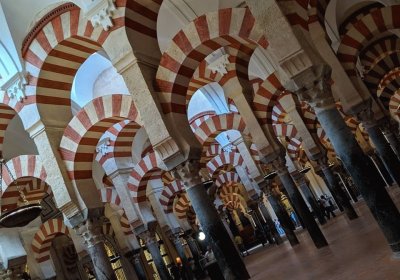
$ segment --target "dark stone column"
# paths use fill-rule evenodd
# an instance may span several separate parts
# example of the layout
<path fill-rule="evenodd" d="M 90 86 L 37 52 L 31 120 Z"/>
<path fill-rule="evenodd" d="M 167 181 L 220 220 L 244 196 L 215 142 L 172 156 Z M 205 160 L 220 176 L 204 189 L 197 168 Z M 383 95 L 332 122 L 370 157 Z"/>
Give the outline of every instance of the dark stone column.
<path fill-rule="evenodd" d="M 148 251 L 151 255 L 154 263 L 157 269 L 160 279 L 165 280 L 170 280 L 172 279 L 161 255 L 158 242 L 155 233 L 155 229 L 157 224 L 156 222 L 152 222 L 147 224 L 147 229 L 145 225 L 140 226 L 134 229 L 135 234 L 141 238 L 144 242 Z"/>
<path fill-rule="evenodd" d="M 324 157 L 318 160 L 318 162 L 324 175 L 327 180 L 328 184 L 335 194 L 335 196 L 338 201 L 343 208 L 349 220 L 354 220 L 354 219 L 358 218 L 358 216 L 354 208 L 351 204 L 344 191 L 340 186 L 338 180 L 338 179 L 334 174 L 329 166 L 327 159 Z"/>
<path fill-rule="evenodd" d="M 283 241 L 279 234 L 269 213 L 263 201 L 260 201 L 259 203 L 259 207 L 262 214 L 266 222 L 268 229 L 269 230 L 277 245 L 281 244 Z"/>
<path fill-rule="evenodd" d="M 315 245 L 317 248 L 321 248 L 328 245 L 328 244 L 323 234 L 317 224 L 314 218 L 310 212 L 298 189 L 289 173 L 285 163 L 283 154 L 271 162 L 289 196 L 292 203 L 298 213 Z"/>
<path fill-rule="evenodd" d="M 331 70 L 329 66 L 325 65 L 318 65 L 313 68 L 313 79 L 308 78 L 301 81 L 300 76 L 297 83 L 301 89 L 297 93 L 302 99 L 307 101 L 314 109 L 318 119 L 331 142 L 338 156 L 360 190 L 360 192 L 379 225 L 396 257 L 400 257 L 400 213 L 391 199 L 385 188 L 383 180 L 370 159 L 365 155 L 360 147 L 338 111 L 331 91 Z M 354 108 L 355 113 L 360 111 L 355 108 Z"/>
<path fill-rule="evenodd" d="M 181 179 L 184 184 L 193 208 L 199 220 L 202 229 L 206 236 L 208 242 L 211 247 L 225 279 L 248 279 L 250 278 L 243 261 L 239 253 L 220 219 L 219 215 L 208 195 L 199 175 L 200 166 L 197 160 L 188 160 L 176 168 L 175 177 Z"/>
<path fill-rule="evenodd" d="M 368 134 L 376 149 L 376 151 L 379 156 L 396 184 L 400 187 L 400 162 L 398 158 L 394 152 L 385 138 L 376 121 L 373 115 L 372 110 L 367 103 L 363 109 L 357 113 L 357 118 L 361 120 L 368 133 Z"/>
<path fill-rule="evenodd" d="M 182 262 L 183 268 L 185 272 L 185 279 L 194 279 L 194 276 L 189 262 L 186 256 L 184 248 L 181 241 L 180 232 L 177 230 L 172 230 L 169 234 L 169 236 L 175 247 L 180 258 Z"/>
<path fill-rule="evenodd" d="M 268 188 L 265 194 L 273 209 L 285 233 L 285 234 L 289 241 L 292 247 L 300 243 L 298 239 L 294 232 L 294 226 L 290 219 L 289 215 L 281 204 L 279 198 L 279 194 L 275 191 L 270 188 Z M 274 226 L 275 228 L 275 223 Z"/>
<path fill-rule="evenodd" d="M 104 237 L 101 232 L 101 220 L 94 218 L 92 219 L 88 220 L 83 224 L 76 228 L 75 229 L 78 235 L 82 236 L 87 249 L 87 251 L 92 261 L 93 265 L 96 275 L 96 279 L 103 280 L 117 280 L 116 276 L 112 268 L 111 264 L 104 246 Z"/>
<path fill-rule="evenodd" d="M 141 258 L 141 249 L 136 249 L 134 250 L 129 252 L 125 254 L 125 256 L 131 263 L 132 264 L 138 278 L 138 280 L 146 280 L 146 275 Z"/>
<path fill-rule="evenodd" d="M 297 172 L 292 172 L 292 175 L 298 184 L 304 196 L 310 205 L 318 220 L 321 225 L 325 224 L 326 222 L 325 216 L 322 212 L 320 207 L 311 191 L 309 186 L 305 179 L 304 175 L 296 171 Z"/>
<path fill-rule="evenodd" d="M 196 277 L 201 279 L 202 278 L 205 276 L 205 273 L 200 264 L 200 255 L 198 245 L 196 240 L 192 236 L 191 232 L 186 232 L 186 241 L 189 247 L 193 257 L 195 264 L 195 271 Z"/>
<path fill-rule="evenodd" d="M 398 138 L 396 136 L 394 132 L 395 130 L 397 133 L 398 129 L 396 128 L 395 128 L 391 121 L 391 119 L 389 117 L 384 119 L 384 123 L 382 123 L 381 128 L 382 132 L 385 137 L 387 141 L 390 145 L 397 157 L 400 159 L 400 142 Z"/>
<path fill-rule="evenodd" d="M 378 170 L 381 174 L 383 178 L 386 182 L 388 186 L 394 185 L 392 184 L 394 183 L 393 179 L 388 171 L 388 170 L 381 158 L 374 153 L 372 153 L 369 155 L 371 159 L 375 164 Z"/>
<path fill-rule="evenodd" d="M 320 170 L 316 170 L 317 175 L 318 175 L 322 178 L 330 192 L 336 203 L 340 211 L 343 212 L 344 210 L 343 206 L 341 205 L 339 200 L 336 194 L 329 183 L 325 175 L 321 169 Z"/>

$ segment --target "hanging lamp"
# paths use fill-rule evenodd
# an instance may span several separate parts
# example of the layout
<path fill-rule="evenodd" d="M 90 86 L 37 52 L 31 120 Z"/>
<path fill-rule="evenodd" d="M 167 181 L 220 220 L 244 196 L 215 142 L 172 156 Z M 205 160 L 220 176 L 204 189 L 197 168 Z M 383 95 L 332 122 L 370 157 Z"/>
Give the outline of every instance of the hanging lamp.
<path fill-rule="evenodd" d="M 12 228 L 25 226 L 35 219 L 41 214 L 42 208 L 39 202 L 35 203 L 31 203 L 27 200 L 25 195 L 20 186 L 18 185 L 4 160 L 5 159 L 0 159 L 0 192 L 2 189 L 2 183 L 3 167 L 4 165 L 11 178 L 13 183 L 16 187 L 19 193 L 22 200 L 22 205 L 14 209 L 1 214 L 0 217 L 0 227 Z"/>

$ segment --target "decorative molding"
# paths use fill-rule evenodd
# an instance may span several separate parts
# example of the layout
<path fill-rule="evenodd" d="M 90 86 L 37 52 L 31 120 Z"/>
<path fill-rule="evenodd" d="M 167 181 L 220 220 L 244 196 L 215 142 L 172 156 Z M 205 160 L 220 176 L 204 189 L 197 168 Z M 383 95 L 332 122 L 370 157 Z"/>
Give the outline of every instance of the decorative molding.
<path fill-rule="evenodd" d="M 177 144 L 174 140 L 173 138 L 169 137 L 168 138 L 154 145 L 153 144 L 153 149 L 158 152 L 158 154 L 161 158 L 163 161 L 167 161 L 167 160 L 172 158 L 175 157 L 180 154 L 180 150 Z"/>
<path fill-rule="evenodd" d="M 109 137 L 107 137 L 99 141 L 98 145 L 96 147 L 96 152 L 101 154 L 103 156 L 107 155 L 109 153 L 109 149 L 111 142 Z"/>
<path fill-rule="evenodd" d="M 27 81 L 27 73 L 25 73 L 17 72 L 1 86 L 1 90 L 6 91 L 10 99 L 15 99 L 18 101 L 23 102 L 23 100 L 27 98 L 25 94 L 25 87 L 28 82 Z"/>
<path fill-rule="evenodd" d="M 90 18 L 91 24 L 92 22 L 93 27 L 102 26 L 105 31 L 106 31 L 110 30 L 108 29 L 114 26 L 114 25 L 112 21 L 112 17 L 115 10 L 116 12 L 115 0 L 98 0 L 93 2 L 93 3 L 86 12 L 86 15 L 89 20 Z"/>
<path fill-rule="evenodd" d="M 208 63 L 207 68 L 212 71 L 213 74 L 217 73 L 216 72 L 222 75 L 223 77 L 226 73 L 227 75 L 227 65 L 229 64 L 229 60 L 228 59 L 229 55 L 228 54 L 224 54 L 214 60 L 210 63 Z"/>

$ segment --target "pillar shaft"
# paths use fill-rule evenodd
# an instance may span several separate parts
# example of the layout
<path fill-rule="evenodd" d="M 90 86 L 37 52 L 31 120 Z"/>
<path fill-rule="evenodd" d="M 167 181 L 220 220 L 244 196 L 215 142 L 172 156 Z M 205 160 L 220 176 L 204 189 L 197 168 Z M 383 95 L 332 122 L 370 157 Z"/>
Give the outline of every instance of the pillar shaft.
<path fill-rule="evenodd" d="M 103 280 L 117 280 L 116 276 L 113 270 L 108 256 L 104 246 L 104 238 L 100 232 L 100 225 L 98 221 L 93 222 L 88 219 L 84 224 L 77 228 L 76 229 L 77 233 L 82 236 L 87 249 L 89 255 L 92 261 L 95 271 L 96 275 L 96 279 Z"/>
<path fill-rule="evenodd" d="M 182 262 L 184 271 L 185 271 L 186 277 L 185 279 L 191 280 L 189 279 L 194 279 L 194 276 L 189 262 L 186 256 L 185 251 L 180 238 L 179 235 L 180 234 L 175 234 L 170 238 L 172 239 L 178 254 Z"/>
<path fill-rule="evenodd" d="M 295 234 L 293 230 L 294 230 L 294 226 L 290 219 L 289 215 L 288 214 L 284 208 L 280 203 L 278 197 L 272 194 L 268 194 L 267 198 L 271 205 L 285 233 L 285 234 L 289 241 L 292 247 L 300 243 Z"/>
<path fill-rule="evenodd" d="M 309 186 L 304 178 L 304 174 L 299 174 L 296 176 L 300 177 L 297 180 L 299 186 L 301 191 L 306 199 L 310 205 L 318 220 L 321 225 L 326 223 L 326 221 L 325 217 L 317 203 L 314 196 L 311 191 Z"/>
<path fill-rule="evenodd" d="M 159 249 L 158 243 L 153 233 L 147 232 L 146 234 L 145 241 L 147 249 L 151 255 L 154 263 L 157 269 L 160 279 L 164 280 L 168 280 L 172 279 L 165 264 Z"/>
<path fill-rule="evenodd" d="M 398 158 L 386 140 L 383 134 L 377 125 L 370 126 L 366 125 L 366 129 L 375 147 L 377 152 L 394 181 L 400 187 L 400 163 Z"/>
<path fill-rule="evenodd" d="M 226 280 L 227 279 L 248 279 L 250 278 L 243 261 L 233 242 L 225 228 L 212 202 L 207 194 L 206 190 L 202 183 L 199 174 L 199 165 L 197 161 L 189 160 L 176 168 L 175 177 L 179 177 L 184 182 L 190 201 L 200 223 L 202 229 L 205 234 L 209 244 L 212 249 L 219 266 Z"/>
<path fill-rule="evenodd" d="M 279 157 L 272 162 L 273 165 L 276 170 L 281 181 L 283 185 L 286 190 L 289 197 L 305 226 L 316 247 L 321 248 L 328 245 L 328 244 L 322 232 L 314 219 L 301 195 L 287 169 L 283 158 Z"/>
<path fill-rule="evenodd" d="M 371 153 L 369 156 L 376 166 L 379 172 L 388 186 L 394 185 L 392 184 L 394 183 L 393 179 L 388 171 L 387 167 L 385 165 L 382 161 L 381 158 L 374 153 Z"/>
<path fill-rule="evenodd" d="M 283 242 L 277 230 L 267 209 L 263 202 L 259 202 L 259 207 L 264 218 L 266 222 L 268 229 L 271 233 L 271 234 L 274 239 L 276 244 L 278 245 L 282 243 Z"/>
<path fill-rule="evenodd" d="M 382 131 L 387 141 L 388 142 L 398 158 L 400 159 L 400 142 L 393 132 L 395 129 L 391 123 L 390 124 L 390 119 L 388 119 L 384 121 L 388 123 L 387 124 L 383 124 L 382 129 Z"/>
<path fill-rule="evenodd" d="M 359 188 L 364 199 L 388 241 L 390 246 L 394 252 L 400 252 L 400 225 L 398 222 L 400 219 L 400 214 L 384 187 L 384 182 L 373 164 L 360 148 L 353 136 L 337 109 L 333 107 L 322 110 L 316 110 L 317 117 L 328 136 L 341 160 L 356 184 Z"/>
<path fill-rule="evenodd" d="M 135 250 L 130 252 L 125 255 L 131 263 L 132 264 L 137 276 L 138 280 L 146 280 L 146 275 L 141 258 L 141 249 L 137 249 Z"/>
<path fill-rule="evenodd" d="M 328 164 L 327 160 L 324 158 L 319 161 L 320 166 L 323 173 L 328 183 L 334 194 L 336 199 L 337 199 L 339 204 L 342 206 L 347 216 L 350 220 L 356 219 L 358 216 L 355 210 L 351 204 L 342 188 L 340 186 L 337 178 L 333 173 L 331 169 Z"/>

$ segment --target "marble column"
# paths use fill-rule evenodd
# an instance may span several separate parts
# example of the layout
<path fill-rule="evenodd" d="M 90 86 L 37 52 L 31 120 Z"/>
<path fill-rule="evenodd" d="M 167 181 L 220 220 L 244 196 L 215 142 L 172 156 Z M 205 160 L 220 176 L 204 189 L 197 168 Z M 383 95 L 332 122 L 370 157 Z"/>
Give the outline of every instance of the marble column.
<path fill-rule="evenodd" d="M 385 123 L 382 123 L 381 128 L 383 134 L 398 158 L 400 159 L 400 142 L 399 140 L 393 132 L 397 130 L 392 124 L 390 118 L 385 118 Z"/>
<path fill-rule="evenodd" d="M 242 259 L 234 244 L 220 219 L 217 211 L 207 193 L 199 174 L 200 169 L 198 160 L 188 160 L 177 167 L 174 173 L 175 177 L 181 180 L 184 184 L 193 208 L 200 223 L 202 229 L 206 236 L 207 240 L 210 245 L 225 279 L 249 279 L 250 277 Z"/>
<path fill-rule="evenodd" d="M 155 232 L 156 222 L 153 222 L 149 225 L 147 225 L 147 230 L 143 225 L 134 229 L 135 233 L 143 240 L 146 245 L 147 249 L 151 255 L 158 272 L 158 274 L 161 280 L 170 280 L 172 279 L 167 268 L 165 264 L 162 256 L 160 252 L 158 241 L 157 241 Z"/>
<path fill-rule="evenodd" d="M 375 147 L 377 153 L 396 184 L 400 187 L 400 162 L 393 150 L 380 129 L 377 122 L 374 117 L 372 110 L 368 104 L 364 108 L 357 113 L 357 118 L 362 121 L 362 123 Z"/>
<path fill-rule="evenodd" d="M 358 218 L 358 216 L 354 208 L 351 204 L 344 191 L 340 186 L 338 180 L 338 179 L 334 174 L 329 166 L 329 164 L 326 157 L 323 157 L 318 160 L 318 163 L 327 181 L 329 186 L 332 190 L 335 195 L 335 197 L 340 205 L 343 207 L 344 211 L 349 219 L 349 220 L 353 220 L 357 218 Z"/>
<path fill-rule="evenodd" d="M 293 178 L 297 183 L 303 195 L 304 196 L 311 207 L 320 224 L 322 225 L 326 223 L 326 219 L 325 218 L 324 213 L 322 213 L 321 209 L 316 200 L 310 189 L 310 188 L 306 180 L 304 175 L 297 171 L 291 173 Z"/>
<path fill-rule="evenodd" d="M 270 214 L 263 201 L 260 201 L 259 203 L 259 207 L 260 211 L 266 222 L 268 229 L 269 230 L 277 245 L 280 245 L 283 241 L 278 232 L 270 215 Z"/>
<path fill-rule="evenodd" d="M 115 280 L 117 279 L 112 267 L 104 245 L 104 237 L 101 232 L 101 223 L 99 219 L 88 219 L 85 223 L 75 228 L 76 232 L 83 238 L 87 251 L 92 261 L 93 265 L 96 275 L 96 279 L 101 280 Z"/>
<path fill-rule="evenodd" d="M 138 278 L 138 280 L 146 280 L 146 274 L 141 258 L 141 253 L 142 249 L 138 248 L 138 249 L 133 250 L 125 254 L 125 256 L 131 263 L 132 264 Z"/>
<path fill-rule="evenodd" d="M 185 276 L 187 276 L 183 279 L 194 279 L 194 276 L 189 262 L 186 256 L 186 254 L 183 246 L 181 241 L 180 232 L 176 230 L 171 231 L 166 234 L 168 234 L 170 239 L 173 243 L 182 262 L 183 268 L 185 272 Z"/>
<path fill-rule="evenodd" d="M 288 214 L 283 206 L 281 205 L 279 197 L 280 195 L 270 188 L 268 188 L 265 194 L 273 209 L 284 231 L 286 236 L 290 243 L 292 247 L 300 243 L 296 236 L 294 232 L 294 226 Z"/>
<path fill-rule="evenodd" d="M 186 233 L 186 241 L 189 247 L 195 263 L 195 273 L 196 277 L 201 279 L 204 278 L 205 274 L 205 273 L 201 266 L 200 261 L 200 255 L 199 248 L 197 242 L 193 236 L 191 235 L 195 233 L 187 232 Z"/>
<path fill-rule="evenodd" d="M 328 245 L 328 243 L 313 216 L 310 212 L 293 179 L 290 175 L 287 168 L 285 164 L 284 153 L 282 156 L 278 156 L 276 159 L 271 162 L 279 177 L 281 182 L 286 190 L 291 202 L 296 211 L 300 217 L 310 236 L 314 243 L 317 248 L 321 248 Z"/>
<path fill-rule="evenodd" d="M 308 81 L 298 93 L 306 101 L 314 108 L 318 119 L 331 142 L 337 154 L 340 158 L 344 166 L 353 179 L 371 212 L 379 225 L 396 257 L 400 257 L 400 213 L 387 192 L 384 186 L 385 184 L 372 162 L 363 152 L 354 137 L 336 108 L 335 102 L 331 92 L 330 77 L 330 70 L 328 66 L 322 66 L 315 69 L 315 80 Z"/>
<path fill-rule="evenodd" d="M 329 190 L 329 191 L 334 199 L 340 211 L 343 212 L 344 210 L 343 206 L 341 205 L 337 196 L 336 195 L 336 194 L 330 185 L 325 175 L 322 170 L 323 169 L 318 169 L 320 170 L 316 170 L 316 174 L 322 178 L 325 183 L 325 184 Z"/>
<path fill-rule="evenodd" d="M 388 187 L 392 185 L 393 185 L 394 182 L 393 179 L 388 171 L 387 167 L 385 165 L 382 161 L 381 159 L 376 153 L 372 152 L 369 156 L 376 166 L 379 172 L 384 180 L 387 184 Z"/>

